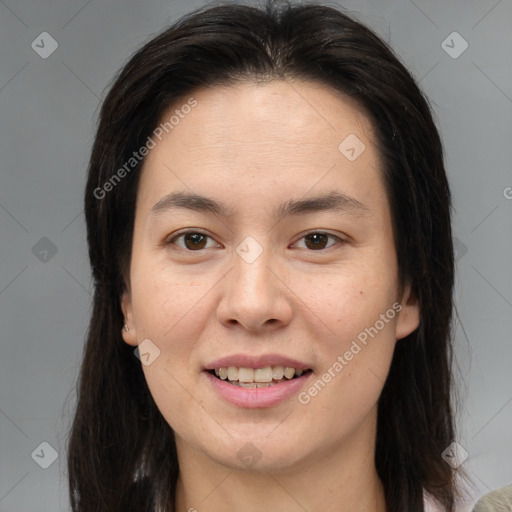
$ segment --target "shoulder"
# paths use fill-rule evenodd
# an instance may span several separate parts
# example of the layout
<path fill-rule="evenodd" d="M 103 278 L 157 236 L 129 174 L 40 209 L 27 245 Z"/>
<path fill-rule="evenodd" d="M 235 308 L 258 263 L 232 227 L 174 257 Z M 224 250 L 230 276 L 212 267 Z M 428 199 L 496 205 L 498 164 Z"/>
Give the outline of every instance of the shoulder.
<path fill-rule="evenodd" d="M 439 507 L 433 498 L 429 495 L 425 493 L 424 496 L 424 512 L 444 512 L 442 508 Z"/>

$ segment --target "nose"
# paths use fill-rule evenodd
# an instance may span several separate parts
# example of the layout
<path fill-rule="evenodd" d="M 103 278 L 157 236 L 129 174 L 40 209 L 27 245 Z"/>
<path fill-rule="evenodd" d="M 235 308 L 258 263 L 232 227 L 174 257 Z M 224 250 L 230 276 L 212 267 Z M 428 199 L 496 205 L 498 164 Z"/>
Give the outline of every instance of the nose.
<path fill-rule="evenodd" d="M 284 327 L 290 323 L 292 315 L 292 307 L 289 289 L 285 283 L 286 279 L 279 270 L 279 266 L 268 249 L 264 249 L 262 253 L 253 261 L 247 260 L 235 252 L 233 258 L 233 267 L 223 280 L 222 297 L 218 306 L 217 313 L 219 321 L 227 327 L 238 325 L 249 331 L 272 331 Z"/>

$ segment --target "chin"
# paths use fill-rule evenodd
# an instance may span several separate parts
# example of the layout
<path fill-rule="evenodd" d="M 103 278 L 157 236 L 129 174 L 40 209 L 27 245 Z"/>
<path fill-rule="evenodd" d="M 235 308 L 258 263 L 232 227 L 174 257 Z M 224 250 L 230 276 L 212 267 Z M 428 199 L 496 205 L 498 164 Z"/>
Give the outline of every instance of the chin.
<path fill-rule="evenodd" d="M 212 451 L 211 443 L 206 449 L 207 455 L 218 463 L 237 471 L 246 471 L 280 473 L 287 473 L 305 465 L 310 457 L 310 448 L 303 442 L 285 432 L 283 436 L 267 437 L 261 437 L 261 434 L 248 437 L 247 433 L 227 439 L 225 445 L 221 444 L 217 450 Z"/>

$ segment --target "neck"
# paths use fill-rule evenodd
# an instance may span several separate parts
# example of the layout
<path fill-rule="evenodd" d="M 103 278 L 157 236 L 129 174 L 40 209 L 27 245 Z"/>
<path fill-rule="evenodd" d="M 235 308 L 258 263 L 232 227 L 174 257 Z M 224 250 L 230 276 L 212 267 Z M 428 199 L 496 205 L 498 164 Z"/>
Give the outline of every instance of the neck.
<path fill-rule="evenodd" d="M 369 442 L 368 437 L 360 430 L 354 437 L 336 449 L 330 448 L 327 453 L 317 453 L 291 468 L 254 468 L 245 470 L 220 464 L 202 452 L 195 451 L 177 439 L 180 470 L 176 491 L 176 512 L 224 512 L 228 510 L 243 510 L 247 512 L 260 512 L 264 510 L 282 510 L 288 512 L 324 512 L 328 510 L 343 512 L 386 512 L 384 489 L 376 470 L 374 462 L 374 442 Z"/>

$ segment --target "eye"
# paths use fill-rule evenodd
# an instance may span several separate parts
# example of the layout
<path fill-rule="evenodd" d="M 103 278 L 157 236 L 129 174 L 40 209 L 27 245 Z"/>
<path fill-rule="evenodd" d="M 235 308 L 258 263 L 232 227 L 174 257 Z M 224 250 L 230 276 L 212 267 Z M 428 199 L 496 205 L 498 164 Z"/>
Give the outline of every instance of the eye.
<path fill-rule="evenodd" d="M 206 248 L 207 240 L 208 239 L 214 240 L 209 236 L 201 232 L 195 231 L 186 231 L 174 236 L 165 243 L 169 245 L 172 244 L 176 245 L 181 248 L 192 252 L 202 250 Z M 174 242 L 182 238 L 183 238 L 184 245 L 178 244 Z M 219 247 L 218 243 L 216 246 Z"/>
<path fill-rule="evenodd" d="M 213 247 L 220 247 L 211 237 L 201 232 L 189 230 L 178 234 L 169 239 L 166 243 L 168 245 L 176 245 L 181 248 L 190 252 L 198 251 L 209 248 L 207 245 L 208 238 L 214 242 Z M 345 241 L 339 237 L 325 232 L 318 231 L 307 233 L 298 240 L 305 240 L 305 248 L 315 251 L 323 250 L 330 247 L 336 243 L 327 244 L 329 239 L 342 243 Z M 176 243 L 179 239 L 183 239 L 183 244 Z M 297 241 L 294 245 L 298 243 Z"/>
<path fill-rule="evenodd" d="M 326 247 L 326 244 L 330 238 L 339 242 L 345 242 L 340 237 L 324 232 L 316 231 L 318 232 L 311 232 L 301 237 L 299 240 L 305 240 L 305 244 L 306 248 L 316 251 L 325 249 L 336 244 L 332 244 Z"/>

